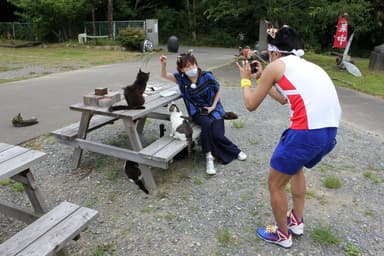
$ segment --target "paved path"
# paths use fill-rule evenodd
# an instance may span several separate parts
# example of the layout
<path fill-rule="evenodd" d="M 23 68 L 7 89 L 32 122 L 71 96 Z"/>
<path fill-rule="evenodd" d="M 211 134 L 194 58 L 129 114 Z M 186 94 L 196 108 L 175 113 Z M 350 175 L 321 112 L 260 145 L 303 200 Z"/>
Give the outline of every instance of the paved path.
<path fill-rule="evenodd" d="M 139 68 L 151 72 L 150 80 L 155 82 L 161 80 L 158 56 L 154 55 L 148 62 L 138 61 L 133 61 L 53 74 L 42 77 L 21 81 L 0 84 L 0 100 L 1 104 L 0 119 L 0 141 L 12 144 L 18 144 L 79 120 L 80 113 L 69 110 L 69 105 L 81 101 L 83 95 L 92 91 L 97 87 L 107 87 L 112 90 L 117 90 L 133 81 Z M 356 127 L 379 135 L 384 139 L 384 100 L 341 88 L 337 88 L 343 109 L 343 121 Z M 224 65 L 232 62 L 236 49 L 194 47 L 194 53 L 198 59 L 199 65 L 204 69 L 215 70 L 214 75 L 223 83 L 231 83 L 228 85 L 237 85 L 240 76 L 234 65 Z M 36 116 L 40 122 L 36 125 L 19 128 L 12 127 L 11 119 L 20 111 L 25 118 Z M 168 53 L 170 71 L 174 70 L 177 53 Z M 186 48 L 180 47 L 179 52 L 184 52 Z"/>

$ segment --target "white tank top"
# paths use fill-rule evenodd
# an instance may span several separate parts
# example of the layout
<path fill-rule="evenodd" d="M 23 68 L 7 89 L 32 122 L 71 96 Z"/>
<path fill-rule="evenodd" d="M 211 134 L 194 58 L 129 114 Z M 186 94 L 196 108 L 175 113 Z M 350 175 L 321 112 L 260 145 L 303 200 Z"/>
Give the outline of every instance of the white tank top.
<path fill-rule="evenodd" d="M 339 127 L 341 115 L 341 109 L 335 86 L 326 72 L 321 67 L 296 56 L 290 55 L 279 59 L 285 63 L 285 71 L 281 79 L 277 82 L 276 87 L 287 99 L 290 105 L 291 111 L 291 122 L 290 129 L 305 130 L 333 127 Z"/>

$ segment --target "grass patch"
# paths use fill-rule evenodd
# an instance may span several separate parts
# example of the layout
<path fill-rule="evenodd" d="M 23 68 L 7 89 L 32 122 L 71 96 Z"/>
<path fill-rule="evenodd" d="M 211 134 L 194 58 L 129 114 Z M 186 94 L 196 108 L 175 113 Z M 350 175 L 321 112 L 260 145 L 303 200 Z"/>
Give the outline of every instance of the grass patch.
<path fill-rule="evenodd" d="M 12 189 L 17 192 L 23 192 L 24 190 L 24 186 L 20 183 L 17 182 L 12 185 Z"/>
<path fill-rule="evenodd" d="M 106 178 L 113 183 L 116 183 L 117 182 L 118 172 L 117 170 L 112 169 L 108 168 L 108 170 L 106 172 Z"/>
<path fill-rule="evenodd" d="M 340 240 L 336 233 L 332 230 L 331 226 L 327 225 L 322 225 L 320 226 L 315 228 L 312 233 L 311 236 L 314 241 L 320 244 L 325 245 L 332 245 L 336 244 L 340 242 Z"/>
<path fill-rule="evenodd" d="M 245 124 L 245 121 L 243 119 L 239 119 L 237 120 L 231 121 L 232 127 L 237 128 L 243 128 Z"/>
<path fill-rule="evenodd" d="M 367 171 L 363 173 L 363 176 L 367 179 L 371 180 L 372 182 L 376 184 L 379 183 L 379 179 L 378 179 L 377 175 L 369 171 Z"/>
<path fill-rule="evenodd" d="M 352 244 L 348 243 L 349 244 L 346 244 L 343 248 L 344 251 L 346 256 L 358 256 L 362 255 L 361 251 L 359 250 L 361 249 L 356 246 Z"/>
<path fill-rule="evenodd" d="M 228 229 L 224 229 L 222 230 L 218 230 L 216 233 L 216 238 L 221 244 L 226 246 L 237 245 L 238 243 L 238 239 L 236 235 L 231 233 Z"/>
<path fill-rule="evenodd" d="M 326 188 L 333 189 L 337 189 L 341 187 L 341 182 L 338 177 L 333 176 L 330 176 L 326 177 L 323 181 L 323 183 Z"/>
<path fill-rule="evenodd" d="M 141 208 L 140 211 L 142 213 L 154 213 L 156 210 L 156 208 L 152 206 L 147 206 L 149 207 Z"/>
<path fill-rule="evenodd" d="M 1 180 L 0 181 L 0 185 L 5 186 L 10 185 L 12 182 L 12 180 L 8 178 L 9 179 Z"/>
<path fill-rule="evenodd" d="M 337 86 L 345 87 L 360 91 L 369 94 L 384 97 L 384 88 L 382 85 L 384 81 L 384 77 L 383 72 L 377 71 L 373 71 L 369 70 L 369 59 L 353 59 L 355 65 L 358 67 L 362 74 L 362 77 L 356 77 L 352 75 L 345 70 L 338 68 L 336 64 L 336 57 L 328 55 L 320 55 L 309 52 L 308 54 L 307 51 L 304 58 L 319 65 L 319 66 L 323 67 Z"/>
<path fill-rule="evenodd" d="M 109 243 L 108 244 L 98 245 L 92 255 L 93 256 L 105 256 L 114 255 L 114 251 L 115 251 L 113 244 Z"/>
<path fill-rule="evenodd" d="M 94 66 L 114 63 L 141 58 L 143 54 L 138 52 L 133 52 L 118 50 L 111 50 L 110 47 L 99 47 L 81 46 L 74 44 L 63 43 L 61 44 L 56 44 L 42 45 L 33 47 L 17 48 L 8 48 L 0 47 L 0 64 L 1 70 L 11 69 L 17 66 L 40 66 L 49 69 L 57 69 L 61 71 L 65 71 Z M 31 78 L 27 76 L 26 77 L 5 79 L 0 80 L 1 83 Z M 43 75 L 45 74 L 29 74 L 34 77 Z"/>

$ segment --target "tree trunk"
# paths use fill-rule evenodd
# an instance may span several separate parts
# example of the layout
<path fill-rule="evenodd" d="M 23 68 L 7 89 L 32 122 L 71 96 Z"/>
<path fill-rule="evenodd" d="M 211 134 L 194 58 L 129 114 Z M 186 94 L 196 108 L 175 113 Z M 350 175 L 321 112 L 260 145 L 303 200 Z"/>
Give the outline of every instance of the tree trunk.
<path fill-rule="evenodd" d="M 108 28 L 109 38 L 113 38 L 113 0 L 108 0 Z"/>
<path fill-rule="evenodd" d="M 196 32 L 197 27 L 197 23 L 196 6 L 196 0 L 193 0 L 192 3 L 192 36 L 194 41 L 198 40 L 197 39 L 197 30 Z"/>
<path fill-rule="evenodd" d="M 96 30 L 95 15 L 95 8 L 92 4 L 91 15 L 92 13 L 92 35 L 96 35 Z"/>

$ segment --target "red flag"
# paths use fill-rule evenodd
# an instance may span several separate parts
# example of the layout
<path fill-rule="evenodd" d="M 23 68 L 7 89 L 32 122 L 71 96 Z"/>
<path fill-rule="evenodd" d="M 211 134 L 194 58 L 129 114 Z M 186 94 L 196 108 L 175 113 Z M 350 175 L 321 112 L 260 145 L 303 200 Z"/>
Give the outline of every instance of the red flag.
<path fill-rule="evenodd" d="M 342 17 L 341 16 L 338 20 L 338 24 L 336 30 L 335 36 L 334 39 L 333 48 L 345 48 L 347 44 L 348 38 L 348 23 L 346 18 Z"/>

